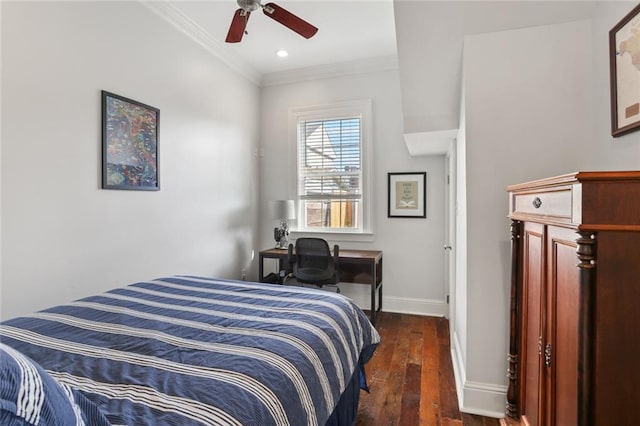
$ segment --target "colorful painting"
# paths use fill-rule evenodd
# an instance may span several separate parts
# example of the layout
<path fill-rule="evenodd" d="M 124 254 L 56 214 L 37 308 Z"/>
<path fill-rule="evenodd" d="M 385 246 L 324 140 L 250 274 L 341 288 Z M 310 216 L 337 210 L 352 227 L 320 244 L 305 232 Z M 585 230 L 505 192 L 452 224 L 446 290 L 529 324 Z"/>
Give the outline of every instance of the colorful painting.
<path fill-rule="evenodd" d="M 616 137 L 640 129 L 640 5 L 638 5 L 609 32 L 610 46 L 611 97 L 612 135 Z"/>
<path fill-rule="evenodd" d="M 409 173 L 388 173 L 388 217 L 419 218 L 426 218 L 426 172 L 414 172 Z"/>
<path fill-rule="evenodd" d="M 158 173 L 158 141 L 159 109 L 141 103 L 106 91 L 102 91 L 103 133 L 103 165 L 102 188 L 107 189 L 152 190 L 159 190 Z"/>

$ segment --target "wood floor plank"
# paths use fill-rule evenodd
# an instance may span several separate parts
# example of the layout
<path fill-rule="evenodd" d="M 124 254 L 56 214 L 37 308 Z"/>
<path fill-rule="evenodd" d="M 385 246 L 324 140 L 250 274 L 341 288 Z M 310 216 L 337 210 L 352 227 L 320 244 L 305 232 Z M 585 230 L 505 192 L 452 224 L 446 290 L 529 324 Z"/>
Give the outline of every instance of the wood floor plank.
<path fill-rule="evenodd" d="M 501 426 L 519 426 L 521 425 L 520 421 L 517 420 L 512 418 L 506 417 L 505 418 L 499 419 L 491 419 L 486 421 L 486 426 L 491 426 L 499 424 Z M 495 420 L 498 422 L 496 423 L 490 423 L 490 420 Z"/>
<path fill-rule="evenodd" d="M 361 392 L 358 415 L 356 425 L 375 425 L 376 420 L 379 416 L 380 410 L 386 394 L 386 386 L 387 378 L 391 369 L 391 361 L 398 338 L 398 333 L 401 322 L 399 314 L 386 313 L 379 318 L 376 328 L 381 336 L 381 343 L 377 349 L 373 357 L 365 367 L 368 385 L 371 393 Z"/>
<path fill-rule="evenodd" d="M 444 318 L 428 317 L 382 312 L 379 317 L 376 328 L 381 336 L 381 344 L 371 360 L 365 367 L 371 394 L 362 391 L 356 425 L 361 426 L 395 425 L 404 426 L 498 426 L 501 422 L 497 419 L 460 413 L 458 406 L 450 350 L 448 321 Z"/>
<path fill-rule="evenodd" d="M 395 349 L 391 360 L 390 369 L 385 386 L 386 394 L 377 421 L 382 425 L 396 425 L 400 417 L 402 392 L 405 376 L 410 343 L 410 331 L 407 326 L 409 321 L 407 317 L 405 316 L 400 318 L 400 324 L 395 345 Z"/>
<path fill-rule="evenodd" d="M 448 320 L 442 317 L 438 317 L 434 319 L 436 323 L 436 328 L 439 341 L 440 344 L 449 344 L 449 333 Z"/>
<path fill-rule="evenodd" d="M 420 423 L 420 396 L 421 388 L 420 384 L 421 380 L 421 367 L 419 364 L 407 363 L 405 373 L 404 385 L 403 387 L 401 401 L 401 411 L 399 421 L 399 425 L 416 425 Z"/>
<path fill-rule="evenodd" d="M 440 421 L 439 408 L 440 403 L 439 380 L 439 354 L 432 349 L 438 347 L 438 341 L 435 321 L 423 321 L 423 344 L 424 344 L 422 361 L 421 380 L 420 424 L 436 424 Z"/>
<path fill-rule="evenodd" d="M 461 420 L 460 412 L 459 410 L 455 382 L 449 349 L 449 345 L 439 344 L 440 366 L 440 409 L 442 417 Z"/>
<path fill-rule="evenodd" d="M 501 425 L 501 421 L 502 419 L 493 418 L 489 417 L 482 417 L 484 426 L 499 426 Z M 515 423 L 513 424 L 518 424 L 519 426 L 519 423 Z M 480 416 L 475 416 L 478 417 Z"/>
<path fill-rule="evenodd" d="M 482 417 L 466 414 L 462 414 L 461 417 L 464 425 L 467 426 L 484 426 L 484 422 Z"/>
<path fill-rule="evenodd" d="M 447 418 L 443 418 L 440 424 L 438 425 L 445 426 L 465 426 L 462 420 L 453 419 Z"/>
<path fill-rule="evenodd" d="M 419 365 L 421 364 L 424 345 L 423 339 L 423 325 L 424 321 L 418 316 L 408 316 L 407 321 L 407 328 L 410 333 L 410 342 L 408 358 L 407 362 Z"/>

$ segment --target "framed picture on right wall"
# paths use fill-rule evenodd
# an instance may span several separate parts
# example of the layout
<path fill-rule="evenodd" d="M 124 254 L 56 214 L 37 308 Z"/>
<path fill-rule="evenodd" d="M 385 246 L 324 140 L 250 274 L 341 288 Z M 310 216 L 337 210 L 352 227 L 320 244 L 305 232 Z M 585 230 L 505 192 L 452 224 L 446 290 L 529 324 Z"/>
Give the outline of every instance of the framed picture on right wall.
<path fill-rule="evenodd" d="M 615 137 L 640 129 L 640 4 L 632 10 L 609 32 L 610 58 L 611 108 L 612 134 Z"/>

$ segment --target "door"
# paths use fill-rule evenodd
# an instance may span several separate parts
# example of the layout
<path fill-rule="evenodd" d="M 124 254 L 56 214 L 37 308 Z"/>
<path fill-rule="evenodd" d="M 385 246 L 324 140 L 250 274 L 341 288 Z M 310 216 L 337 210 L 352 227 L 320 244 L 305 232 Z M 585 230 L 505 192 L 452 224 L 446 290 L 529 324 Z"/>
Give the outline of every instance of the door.
<path fill-rule="evenodd" d="M 547 409 L 546 418 L 549 425 L 577 425 L 578 379 L 578 351 L 579 347 L 578 336 L 579 302 L 579 270 L 577 266 L 576 243 L 577 234 L 574 230 L 549 226 L 547 230 L 547 287 L 548 291 L 547 306 L 546 342 L 544 351 L 545 367 L 545 378 L 547 393 L 546 401 Z"/>
<path fill-rule="evenodd" d="M 522 318 L 521 330 L 522 330 L 520 370 L 520 412 L 525 423 L 532 426 L 540 425 L 542 420 L 541 413 L 545 412 L 543 405 L 544 401 L 541 397 L 541 386 L 543 339 L 542 333 L 544 324 L 543 305 L 542 301 L 545 296 L 543 290 L 544 268 L 544 226 L 540 224 L 525 222 L 522 237 Z"/>

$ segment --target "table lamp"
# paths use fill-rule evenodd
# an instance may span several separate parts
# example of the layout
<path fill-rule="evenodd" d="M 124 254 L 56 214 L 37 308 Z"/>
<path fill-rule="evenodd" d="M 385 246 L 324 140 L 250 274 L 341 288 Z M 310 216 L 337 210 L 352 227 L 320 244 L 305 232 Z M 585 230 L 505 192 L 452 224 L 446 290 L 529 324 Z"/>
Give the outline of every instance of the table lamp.
<path fill-rule="evenodd" d="M 276 248 L 283 249 L 287 249 L 289 244 L 288 237 L 289 233 L 288 220 L 296 218 L 295 205 L 294 200 L 272 200 L 269 205 L 269 214 L 272 219 L 280 219 L 280 227 L 274 228 L 274 238 L 276 242 Z"/>

